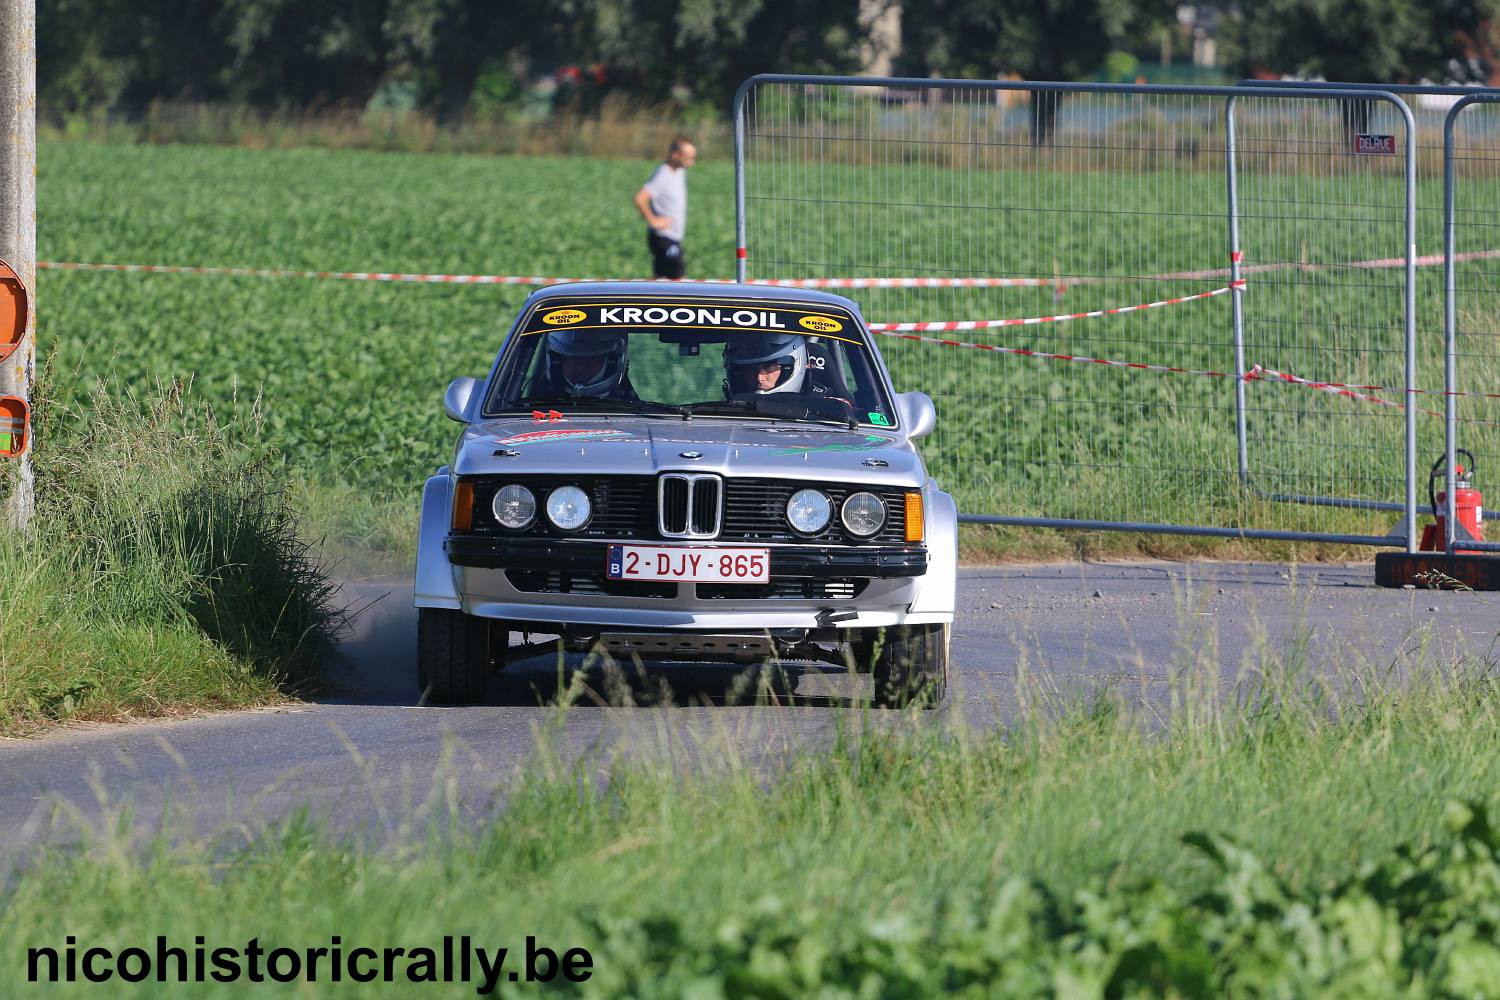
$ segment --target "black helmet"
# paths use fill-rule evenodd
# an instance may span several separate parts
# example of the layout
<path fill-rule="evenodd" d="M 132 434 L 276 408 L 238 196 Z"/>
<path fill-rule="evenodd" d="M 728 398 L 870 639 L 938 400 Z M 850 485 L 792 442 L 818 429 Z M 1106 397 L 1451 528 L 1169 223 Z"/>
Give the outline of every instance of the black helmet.
<path fill-rule="evenodd" d="M 623 333 L 559 329 L 547 333 L 545 365 L 545 375 L 550 384 L 576 396 L 606 396 L 617 388 L 624 376 L 627 345 L 626 337 Z M 574 382 L 565 375 L 564 366 L 569 360 L 598 359 L 598 366 L 582 382 Z"/>

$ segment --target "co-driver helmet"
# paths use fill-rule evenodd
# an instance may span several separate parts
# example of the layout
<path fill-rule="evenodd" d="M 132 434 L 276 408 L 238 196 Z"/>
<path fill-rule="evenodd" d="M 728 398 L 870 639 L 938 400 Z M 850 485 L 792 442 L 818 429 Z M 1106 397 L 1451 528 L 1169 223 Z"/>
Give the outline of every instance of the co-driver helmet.
<path fill-rule="evenodd" d="M 808 352 L 804 336 L 792 333 L 748 334 L 732 336 L 725 347 L 724 360 L 728 387 L 731 393 L 770 393 L 797 392 L 802 389 L 808 366 Z M 781 371 L 774 385 L 768 389 L 759 389 L 758 372 L 761 366 L 770 362 L 778 363 Z"/>

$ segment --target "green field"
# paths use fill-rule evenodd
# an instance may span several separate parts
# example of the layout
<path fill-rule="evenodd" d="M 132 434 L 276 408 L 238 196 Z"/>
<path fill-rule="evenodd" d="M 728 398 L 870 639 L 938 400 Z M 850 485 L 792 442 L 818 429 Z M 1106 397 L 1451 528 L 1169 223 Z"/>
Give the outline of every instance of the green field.
<path fill-rule="evenodd" d="M 629 199 L 649 162 L 73 144 L 45 145 L 41 157 L 39 243 L 41 257 L 56 260 L 468 273 L 640 276 L 648 269 L 642 231 Z M 310 482 L 308 506 L 322 505 L 335 533 L 379 540 L 401 535 L 420 478 L 445 461 L 453 432 L 437 405 L 449 378 L 485 370 L 527 289 L 216 277 L 44 272 L 40 290 L 42 350 L 56 349 L 63 397 L 103 373 L 134 383 L 155 375 L 190 377 L 202 398 L 220 401 L 265 392 L 268 438 Z M 1384 533 L 1395 517 L 1270 502 L 1262 492 L 1400 500 L 1403 416 L 1394 409 L 1264 381 L 1248 385 L 1251 488 L 1237 478 L 1232 380 L 1040 360 L 881 340 L 900 389 L 921 388 L 937 397 L 940 429 L 923 447 L 936 476 L 973 512 Z M 873 321 L 1013 317 L 1115 306 L 1205 290 L 1223 279 L 1152 282 L 1118 277 L 1223 265 L 1222 177 L 1213 172 L 1067 175 L 996 170 L 977 191 L 970 174 L 906 165 L 859 172 L 783 167 L 751 174 L 751 274 L 767 276 L 969 272 L 1116 276 L 1054 297 L 1052 290 L 853 292 Z M 1246 294 L 1247 361 L 1317 379 L 1401 386 L 1400 271 L 1287 271 L 1255 278 Z M 1323 197 L 1303 177 L 1247 177 L 1244 242 L 1251 260 L 1324 263 L 1399 253 L 1399 192 L 1388 178 L 1346 179 L 1326 195 L 1342 206 L 1332 219 L 1286 217 Z M 959 335 L 986 343 L 1223 371 L 1233 369 L 1227 296 L 1146 313 Z M 733 259 L 732 170 L 709 162 L 692 172 L 690 274 L 727 278 Z M 1439 271 L 1427 269 L 1420 279 L 1422 386 L 1440 388 Z M 1467 445 L 1486 456 L 1500 454 L 1487 406 L 1465 402 Z M 1440 448 L 1440 421 L 1422 417 L 1420 456 Z M 841 209 L 814 200 L 842 189 L 870 203 Z M 1423 213 L 1422 249 L 1436 248 L 1432 213 Z M 1474 358 L 1472 380 L 1485 384 L 1493 357 Z M 886 207 L 898 195 L 927 209 Z"/>

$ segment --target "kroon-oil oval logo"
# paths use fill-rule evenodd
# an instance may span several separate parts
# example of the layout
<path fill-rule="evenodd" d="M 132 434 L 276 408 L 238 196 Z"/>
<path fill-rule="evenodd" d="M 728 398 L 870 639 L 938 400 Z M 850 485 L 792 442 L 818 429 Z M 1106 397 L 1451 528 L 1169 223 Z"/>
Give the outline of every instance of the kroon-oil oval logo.
<path fill-rule="evenodd" d="M 820 333 L 834 333 L 842 330 L 842 323 L 830 317 L 819 315 L 807 315 L 799 318 L 799 324 L 806 329 Z"/>
<path fill-rule="evenodd" d="M 584 312 L 574 309 L 560 309 L 544 314 L 541 318 L 543 323 L 555 326 L 565 326 L 579 323 L 588 318 Z"/>

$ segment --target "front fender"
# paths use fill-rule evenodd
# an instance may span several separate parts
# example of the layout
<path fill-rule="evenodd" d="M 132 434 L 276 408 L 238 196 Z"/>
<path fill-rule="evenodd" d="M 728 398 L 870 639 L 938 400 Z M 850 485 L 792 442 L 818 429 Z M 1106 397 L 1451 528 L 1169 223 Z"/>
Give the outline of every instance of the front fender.
<path fill-rule="evenodd" d="M 416 607 L 460 609 L 461 605 L 453 569 L 444 550 L 444 544 L 450 528 L 452 479 L 445 467 L 426 481 L 423 492 L 414 580 L 414 603 Z"/>
<path fill-rule="evenodd" d="M 909 610 L 912 615 L 933 615 L 940 619 L 951 620 L 956 609 L 958 539 L 956 503 L 951 495 L 940 490 L 935 481 L 929 478 L 923 490 L 926 525 L 926 543 L 929 555 L 927 572 L 918 581 L 917 592 Z"/>

